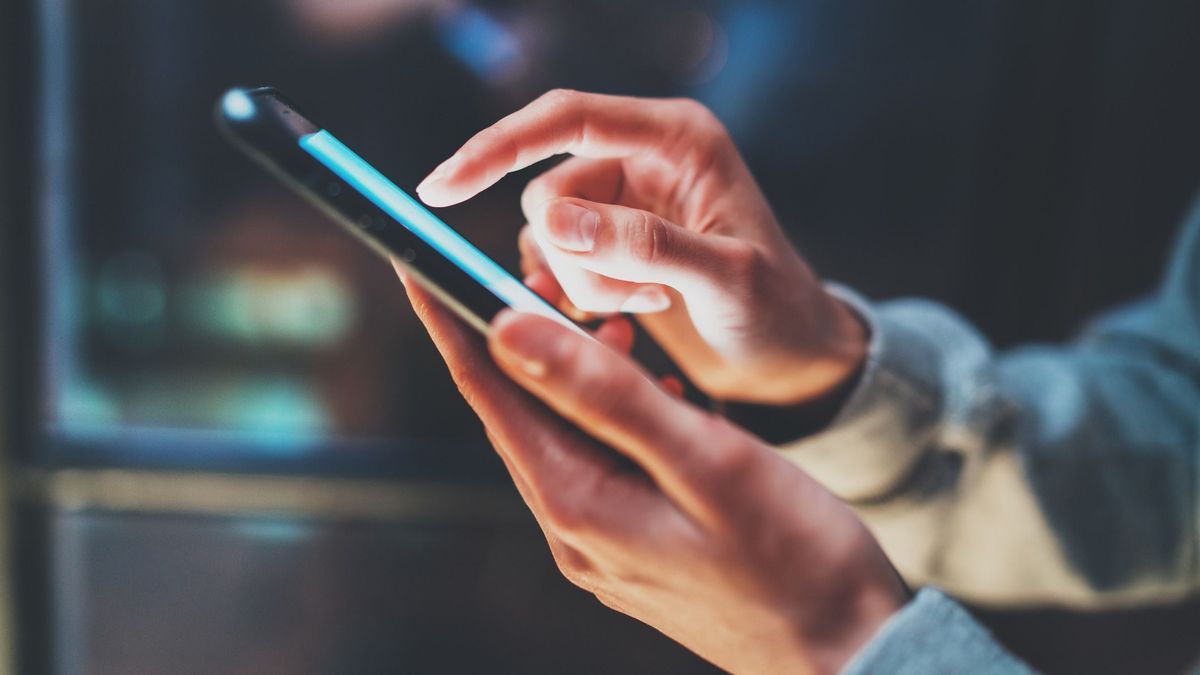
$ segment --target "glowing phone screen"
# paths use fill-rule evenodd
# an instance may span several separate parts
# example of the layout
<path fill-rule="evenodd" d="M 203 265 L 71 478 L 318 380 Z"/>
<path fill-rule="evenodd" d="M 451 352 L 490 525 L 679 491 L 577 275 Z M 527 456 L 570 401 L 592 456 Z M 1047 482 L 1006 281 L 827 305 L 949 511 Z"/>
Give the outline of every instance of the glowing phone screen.
<path fill-rule="evenodd" d="M 513 309 L 550 318 L 577 331 L 581 329 L 476 247 L 342 143 L 325 129 L 300 138 L 300 146 L 362 195 L 442 254 Z"/>

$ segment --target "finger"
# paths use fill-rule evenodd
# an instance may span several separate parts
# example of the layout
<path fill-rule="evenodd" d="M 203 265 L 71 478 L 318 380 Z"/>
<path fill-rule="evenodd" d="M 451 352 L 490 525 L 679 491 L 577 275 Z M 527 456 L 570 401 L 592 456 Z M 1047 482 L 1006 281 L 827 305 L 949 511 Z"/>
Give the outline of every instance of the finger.
<path fill-rule="evenodd" d="M 718 309 L 721 300 L 740 286 L 750 284 L 759 258 L 753 244 L 723 236 L 697 233 L 674 224 L 650 212 L 572 198 L 560 198 L 546 202 L 540 215 L 532 219 L 531 230 L 566 297 L 576 306 L 596 314 L 619 312 L 653 314 L 671 307 L 671 297 L 661 286 L 673 287 L 698 308 Z"/>
<path fill-rule="evenodd" d="M 406 279 L 405 285 L 417 315 L 428 330 L 465 399 L 477 413 L 513 475 L 526 489 L 525 498 L 537 517 L 564 539 L 596 531 L 615 533 L 627 532 L 630 527 L 626 508 L 642 509 L 648 514 L 661 505 L 643 483 L 623 472 L 613 456 L 539 404 L 500 371 L 474 333 L 418 284 Z"/>
<path fill-rule="evenodd" d="M 446 206 L 466 200 L 495 183 L 506 174 L 529 166 L 543 159 L 562 153 L 594 158 L 618 158 L 643 153 L 669 154 L 676 149 L 687 126 L 683 121 L 707 114 L 697 104 L 678 100 L 631 98 L 556 90 L 549 93 L 477 134 L 418 186 L 417 193 L 430 206 Z"/>
<path fill-rule="evenodd" d="M 629 353 L 632 349 L 635 337 L 633 325 L 628 319 L 622 316 L 617 316 L 607 320 L 594 332 L 594 336 L 609 347 L 621 353 Z"/>
<path fill-rule="evenodd" d="M 647 313 L 660 311 L 669 306 L 669 300 L 660 289 L 608 278 L 578 267 L 568 259 L 554 253 L 552 246 L 548 257 L 543 251 L 543 246 L 536 241 L 532 228 L 526 225 L 519 239 L 523 251 L 528 251 L 528 258 L 536 256 L 543 266 L 552 269 L 560 286 L 568 288 L 564 295 L 571 305 L 589 314 L 604 315 L 618 312 Z M 587 201 L 631 205 L 627 200 L 623 167 L 620 160 L 573 157 L 530 181 L 522 195 L 522 208 L 530 220 L 544 216 L 543 206 L 551 199 L 562 197 L 576 197 Z"/>
<path fill-rule="evenodd" d="M 663 389 L 677 399 L 683 399 L 684 391 L 684 386 L 682 381 L 677 377 L 673 375 L 666 375 L 659 378 L 659 382 Z"/>
<path fill-rule="evenodd" d="M 596 159 L 581 157 L 572 157 L 532 179 L 526 186 L 521 197 L 521 208 L 527 219 L 540 212 L 540 207 L 551 199 L 559 197 L 575 197 L 591 201 L 632 205 L 625 200 L 630 196 L 625 188 L 626 182 L 622 161 L 618 159 Z"/>
<path fill-rule="evenodd" d="M 520 264 L 522 273 L 528 275 L 536 271 L 546 269 L 547 264 L 540 248 L 533 236 L 531 228 L 526 225 L 521 228 L 518 237 L 518 247 L 521 258 Z"/>
<path fill-rule="evenodd" d="M 589 316 L 607 316 L 622 312 L 641 314 L 659 312 L 671 306 L 670 298 L 660 286 L 633 283 L 606 277 L 581 267 L 567 256 L 549 246 L 546 253 L 547 267 L 561 290 L 563 297 L 570 306 L 576 308 L 581 314 Z"/>
<path fill-rule="evenodd" d="M 687 295 L 688 290 L 699 286 L 724 288 L 729 284 L 743 281 L 756 261 L 758 251 L 748 242 L 721 235 L 698 233 L 670 222 L 652 212 L 573 198 L 558 198 L 545 203 L 541 216 L 531 220 L 531 228 L 548 262 L 558 275 L 557 264 L 569 261 L 580 268 L 611 279 L 641 284 L 661 284 L 673 287 Z M 559 275 L 559 280 L 568 295 L 572 295 L 571 285 Z"/>
<path fill-rule="evenodd" d="M 566 296 L 558 282 L 549 270 L 543 269 L 534 272 L 524 279 L 524 283 L 570 318 L 578 323 L 588 323 L 597 317 L 576 307 Z"/>
<path fill-rule="evenodd" d="M 541 253 L 540 246 L 533 240 L 531 231 L 527 225 L 519 234 L 519 245 L 522 251 L 521 267 L 526 276 L 525 283 L 532 288 L 536 285 L 535 291 L 565 314 L 578 322 L 587 322 L 597 317 L 595 314 L 584 310 L 572 303 L 563 290 L 561 285 Z M 570 265 L 565 265 L 564 276 L 568 277 L 576 273 Z M 596 283 L 590 278 L 596 276 L 588 271 L 583 273 L 588 277 L 584 283 Z M 622 297 L 628 293 L 622 292 Z"/>
<path fill-rule="evenodd" d="M 689 405 L 674 399 L 628 359 L 597 342 L 584 339 L 544 318 L 504 311 L 494 322 L 489 344 L 493 356 L 507 374 L 556 411 L 594 437 L 634 460 L 672 500 L 693 514 L 713 514 L 714 495 L 724 493 L 719 481 L 738 477 L 728 471 L 740 472 L 750 465 L 741 463 L 743 445 L 733 428 Z"/>
<path fill-rule="evenodd" d="M 523 211 L 527 214 L 540 213 L 540 206 L 551 198 L 563 196 L 574 196 L 592 201 L 622 203 L 627 196 L 624 189 L 625 179 L 621 160 L 571 157 L 532 180 L 522 193 L 521 202 Z M 583 277 L 573 285 L 578 288 L 594 289 L 581 295 L 594 298 L 598 292 L 593 288 L 615 286 L 615 297 L 625 298 L 634 293 L 636 289 L 623 288 L 624 282 L 609 283 L 590 272 L 576 272 L 568 266 L 560 266 L 565 277 L 574 275 Z M 530 228 L 527 224 L 520 233 L 519 242 L 524 260 L 536 259 L 542 268 L 550 268 L 541 247 L 536 241 Z M 559 305 L 564 312 L 578 320 L 587 321 L 593 314 L 610 314 L 617 305 L 611 302 L 602 303 L 603 311 L 593 313 L 582 309 L 562 293 Z"/>
<path fill-rule="evenodd" d="M 523 283 L 545 300 L 551 304 L 556 306 L 563 300 L 564 296 L 560 286 L 549 271 L 545 270 L 536 270 L 523 279 Z"/>
<path fill-rule="evenodd" d="M 520 428 L 531 429 L 538 426 L 545 427 L 545 416 L 530 406 L 520 390 L 499 373 L 491 359 L 487 358 L 477 336 L 425 289 L 402 274 L 407 293 L 417 316 L 422 321 L 439 352 L 443 357 L 459 390 L 484 423 L 489 436 L 498 450 L 514 446 L 517 439 L 506 424 L 492 425 L 495 420 L 511 421 Z M 513 471 L 515 479 L 526 485 L 531 484 L 528 465 L 505 455 L 505 462 Z M 531 492 L 535 503 L 530 506 L 540 511 L 540 500 L 535 493 Z"/>

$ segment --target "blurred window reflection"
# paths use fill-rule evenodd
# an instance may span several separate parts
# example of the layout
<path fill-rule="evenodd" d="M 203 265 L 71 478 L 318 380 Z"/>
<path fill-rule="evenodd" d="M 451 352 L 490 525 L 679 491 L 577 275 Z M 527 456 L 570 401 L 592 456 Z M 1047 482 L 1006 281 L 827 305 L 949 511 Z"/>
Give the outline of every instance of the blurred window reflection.
<path fill-rule="evenodd" d="M 783 220 L 817 268 L 873 293 L 934 295 L 963 309 L 1001 341 L 1061 336 L 1089 311 L 1150 283 L 1198 162 L 1183 159 L 1198 133 L 1184 122 L 1191 99 L 1162 113 L 1172 78 L 1186 79 L 1185 65 L 1168 50 L 1134 56 L 1095 19 L 1093 38 L 1054 31 L 1096 12 L 942 2 L 916 9 L 901 3 L 865 6 L 777 0 L 547 3 L 414 0 L 211 2 L 41 0 L 39 8 L 43 217 L 47 240 L 49 426 L 73 443 L 120 436 L 134 461 L 202 463 L 217 450 L 188 454 L 185 440 L 205 438 L 233 461 L 262 455 L 339 456 L 336 446 L 354 445 L 368 464 L 400 456 L 422 465 L 430 447 L 480 448 L 478 426 L 456 395 L 388 268 L 234 152 L 215 134 L 210 112 L 219 92 L 236 83 L 277 85 L 402 186 L 410 186 L 469 135 L 554 85 L 644 95 L 693 95 L 709 103 L 731 129 Z M 527 172 L 444 216 L 502 263 L 514 268 L 519 189 Z M 1137 260 L 1085 286 L 1101 259 L 1081 255 L 1070 233 L 1078 221 Z M 1113 188 L 1101 197 L 1044 192 L 1048 171 L 1089 176 Z M 1145 237 L 1130 236 L 1126 206 L 1101 212 L 1091 205 L 1102 197 L 1116 204 L 1148 204 L 1155 225 Z M 1090 90 L 1053 84 L 1082 81 L 1087 66 L 1111 52 L 1127 63 Z M 1122 10 L 1129 28 L 1174 26 L 1169 10 Z M 1144 106 L 1087 108 L 1094 102 L 1125 100 L 1126 81 L 1146 91 Z M 1075 148 L 1110 148 L 1109 173 L 1100 174 Z M 1120 142 L 1146 120 L 1155 120 L 1155 145 Z M 1052 75 L 1006 75 L 1026 61 L 1060 64 Z M 1076 144 L 1049 145 L 1056 114 Z M 1132 179 L 1152 156 L 1162 182 Z M 157 440 L 141 452 L 139 439 L 152 430 Z M 1022 101 L 1036 92 L 1037 116 Z"/>

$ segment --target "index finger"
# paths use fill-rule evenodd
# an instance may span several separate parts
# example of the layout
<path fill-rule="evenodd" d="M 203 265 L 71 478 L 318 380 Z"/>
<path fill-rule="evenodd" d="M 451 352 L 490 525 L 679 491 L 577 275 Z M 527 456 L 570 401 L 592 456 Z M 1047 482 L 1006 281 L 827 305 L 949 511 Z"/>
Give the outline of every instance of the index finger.
<path fill-rule="evenodd" d="M 448 206 L 468 199 L 494 184 L 507 174 L 555 155 L 565 153 L 594 158 L 618 158 L 646 152 L 670 151 L 680 136 L 686 102 L 679 100 L 637 98 L 554 90 L 475 135 L 416 188 L 424 203 L 434 206 Z"/>

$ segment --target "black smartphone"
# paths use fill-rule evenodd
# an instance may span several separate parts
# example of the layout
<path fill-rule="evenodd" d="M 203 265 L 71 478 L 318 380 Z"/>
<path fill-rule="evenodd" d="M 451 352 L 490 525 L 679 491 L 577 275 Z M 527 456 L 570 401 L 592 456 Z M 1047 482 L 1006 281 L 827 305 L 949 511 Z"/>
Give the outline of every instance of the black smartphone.
<path fill-rule="evenodd" d="M 587 335 L 581 327 L 538 295 L 323 128 L 315 124 L 274 88 L 231 88 L 218 101 L 216 113 L 218 125 L 234 144 L 332 217 L 334 221 L 386 258 L 397 261 L 415 278 L 473 327 L 486 333 L 494 316 L 505 307 L 545 316 Z"/>

